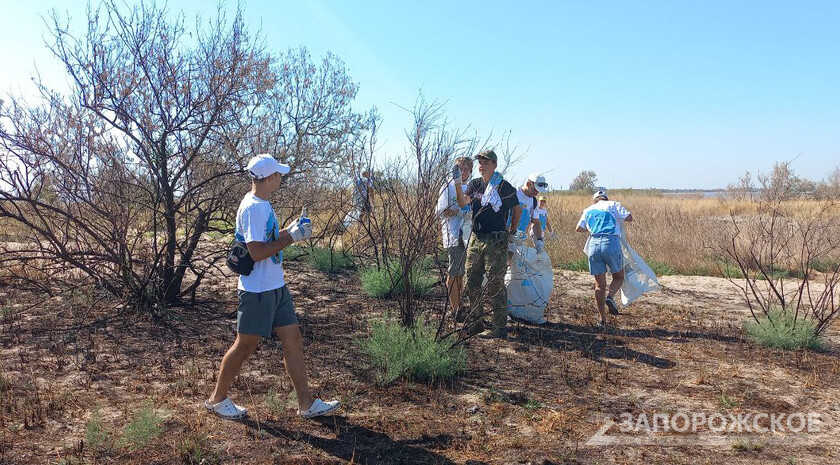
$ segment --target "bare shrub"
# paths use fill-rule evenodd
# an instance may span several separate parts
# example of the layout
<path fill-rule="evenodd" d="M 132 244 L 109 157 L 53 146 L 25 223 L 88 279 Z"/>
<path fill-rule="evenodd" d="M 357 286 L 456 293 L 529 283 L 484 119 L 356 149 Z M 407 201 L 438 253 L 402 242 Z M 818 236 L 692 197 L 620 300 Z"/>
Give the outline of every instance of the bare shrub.
<path fill-rule="evenodd" d="M 727 265 L 736 266 L 744 279 L 729 278 L 739 287 L 756 323 L 775 324 L 773 317 L 782 314 L 792 315 L 792 322 L 812 320 L 816 334 L 821 334 L 837 316 L 840 308 L 836 291 L 840 278 L 840 212 L 836 202 L 822 202 L 815 212 L 804 212 L 796 208 L 796 203 L 784 202 L 785 195 L 778 195 L 774 199 L 760 202 L 756 216 L 731 216 L 729 226 L 719 247 Z M 823 263 L 834 264 L 824 268 Z"/>
<path fill-rule="evenodd" d="M 476 146 L 476 140 L 467 136 L 464 130 L 452 129 L 444 117 L 442 104 L 426 101 L 421 93 L 412 110 L 414 120 L 412 128 L 405 133 L 410 144 L 404 155 L 382 161 L 379 179 L 376 184 L 377 201 L 373 214 L 364 216 L 362 225 L 372 245 L 367 254 L 377 268 L 387 273 L 393 289 L 402 289 L 395 296 L 400 311 L 399 316 L 401 324 L 407 327 L 413 326 L 419 311 L 415 294 L 415 286 L 399 283 L 412 283 L 417 274 L 440 249 L 438 219 L 434 211 L 440 186 L 445 182 L 451 161 L 458 156 L 472 154 Z"/>
<path fill-rule="evenodd" d="M 740 177 L 737 182 L 729 184 L 726 189 L 727 196 L 732 199 L 739 201 L 748 200 L 752 200 L 756 191 L 756 187 L 753 181 L 751 173 L 748 171 Z"/>

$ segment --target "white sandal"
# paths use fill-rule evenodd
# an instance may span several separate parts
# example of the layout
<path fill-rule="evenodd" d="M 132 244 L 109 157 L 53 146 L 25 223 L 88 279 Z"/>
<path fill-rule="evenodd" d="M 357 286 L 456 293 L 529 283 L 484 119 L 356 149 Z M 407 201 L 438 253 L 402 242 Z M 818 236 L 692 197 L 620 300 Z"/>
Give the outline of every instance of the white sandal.
<path fill-rule="evenodd" d="M 337 400 L 326 402 L 316 398 L 312 405 L 305 411 L 298 410 L 298 415 L 304 418 L 313 418 L 332 412 L 340 407 L 340 402 Z"/>
<path fill-rule="evenodd" d="M 237 405 L 232 402 L 228 396 L 222 401 L 212 405 L 209 401 L 205 401 L 204 406 L 210 412 L 222 418 L 227 419 L 235 420 L 243 418 L 247 415 L 247 409 Z"/>

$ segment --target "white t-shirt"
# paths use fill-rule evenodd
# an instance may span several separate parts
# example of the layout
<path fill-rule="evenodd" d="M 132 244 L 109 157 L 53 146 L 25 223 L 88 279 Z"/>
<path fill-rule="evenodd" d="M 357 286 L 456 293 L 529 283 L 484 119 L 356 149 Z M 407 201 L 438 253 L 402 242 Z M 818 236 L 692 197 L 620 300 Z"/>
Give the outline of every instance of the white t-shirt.
<path fill-rule="evenodd" d="M 435 213 L 440 217 L 443 247 L 448 248 L 459 245 L 462 238 L 466 244 L 469 238 L 463 235 L 462 231 L 465 223 L 471 220 L 471 209 L 469 204 L 462 208 L 458 208 L 457 200 L 454 180 L 442 186 L 439 192 L 439 197 L 436 206 Z M 448 209 L 458 209 L 458 214 L 447 217 L 443 213 Z M 462 184 L 462 190 L 466 192 L 466 184 Z"/>
<path fill-rule="evenodd" d="M 516 192 L 519 204 L 522 208 L 522 213 L 520 217 L 518 228 L 519 231 L 526 232 L 532 219 L 540 219 L 536 215 L 536 211 L 534 207 L 536 199 L 525 194 L 521 187 L 516 189 Z M 510 219 L 507 223 L 510 224 Z"/>
<path fill-rule="evenodd" d="M 235 231 L 236 238 L 245 243 L 252 242 L 269 242 L 277 239 L 280 231 L 276 215 L 269 202 L 260 198 L 249 192 L 244 196 L 237 211 Z M 284 274 L 282 266 L 283 252 L 281 251 L 271 256 L 256 262 L 252 271 L 248 276 L 240 275 L 237 289 L 257 293 L 277 289 L 285 286 Z"/>
<path fill-rule="evenodd" d="M 578 223 L 579 226 L 588 230 L 591 235 L 610 235 L 621 236 L 621 224 L 631 213 L 617 201 L 601 200 L 596 203 L 586 208 L 583 213 Z"/>
<path fill-rule="evenodd" d="M 547 226 L 547 210 L 545 209 L 538 208 L 534 210 L 534 218 L 539 220 L 541 227 L 544 233 Z"/>

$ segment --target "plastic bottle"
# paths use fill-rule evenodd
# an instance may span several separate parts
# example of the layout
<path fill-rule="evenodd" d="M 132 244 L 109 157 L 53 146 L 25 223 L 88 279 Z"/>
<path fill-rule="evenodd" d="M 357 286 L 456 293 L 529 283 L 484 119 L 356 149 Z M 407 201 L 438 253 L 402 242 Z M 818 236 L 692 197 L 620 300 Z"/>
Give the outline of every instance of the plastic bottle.
<path fill-rule="evenodd" d="M 299 220 L 299 224 L 311 223 L 311 219 L 307 216 L 307 207 L 303 205 L 301 212 L 301 214 Z"/>

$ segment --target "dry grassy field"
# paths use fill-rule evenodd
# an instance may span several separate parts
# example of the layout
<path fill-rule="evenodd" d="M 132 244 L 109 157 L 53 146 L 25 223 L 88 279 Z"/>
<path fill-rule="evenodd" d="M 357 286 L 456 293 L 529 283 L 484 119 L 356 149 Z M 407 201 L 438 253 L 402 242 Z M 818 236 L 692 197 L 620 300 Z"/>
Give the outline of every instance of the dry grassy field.
<path fill-rule="evenodd" d="M 727 279 L 710 276 L 663 276 L 663 291 L 645 296 L 618 316 L 614 330 L 597 330 L 589 274 L 556 268 L 554 290 L 543 327 L 513 323 L 509 342 L 473 340 L 467 346 L 468 370 L 450 382 L 429 384 L 404 381 L 382 386 L 359 347 L 373 319 L 394 311 L 394 302 L 365 296 L 353 269 L 325 275 L 298 259 L 286 262 L 287 279 L 301 317 L 310 376 L 317 393 L 344 402 L 336 416 L 304 421 L 293 414 L 294 394 L 283 368 L 279 341 L 264 341 L 233 384 L 232 397 L 249 408 L 251 416 L 241 423 L 208 416 L 201 404 L 212 389 L 221 357 L 235 336 L 235 277 L 228 275 L 213 276 L 202 289 L 201 305 L 170 309 L 160 321 L 143 314 L 123 313 L 98 295 L 83 290 L 47 300 L 41 294 L 0 284 L 0 464 L 152 463 L 620 463 L 691 464 L 840 463 L 840 436 L 836 427 L 840 378 L 836 330 L 829 330 L 827 352 L 785 351 L 762 347 L 745 338 L 742 327 L 749 314 L 736 288 Z M 751 214 L 750 206 L 716 200 L 626 195 L 616 197 L 632 211 L 636 220 L 628 229 L 629 240 L 643 256 L 681 272 L 715 264 L 705 242 L 715 240 L 715 222 L 726 222 L 733 207 L 741 215 Z M 780 437 L 771 433 L 748 438 L 726 433 L 717 445 L 681 444 L 586 444 L 611 418 L 695 411 L 722 415 L 818 412 L 823 426 L 817 435 Z M 584 236 L 571 231 L 588 198 L 551 195 L 548 207 L 559 239 L 548 246 L 555 263 L 572 263 L 581 259 Z M 423 302 L 432 317 L 443 308 L 444 290 L 438 285 Z M 606 434 L 619 434 L 615 425 Z"/>
<path fill-rule="evenodd" d="M 658 274 L 722 276 L 722 270 L 719 247 L 723 233 L 732 223 L 732 215 L 740 221 L 757 215 L 758 202 L 721 198 L 707 198 L 691 195 L 655 195 L 645 191 L 617 193 L 610 198 L 620 202 L 633 213 L 634 222 L 626 225 L 628 241 L 652 266 Z M 548 196 L 547 203 L 549 218 L 559 239 L 547 242 L 546 248 L 556 266 L 585 270 L 586 263 L 582 248 L 586 238 L 584 234 L 574 233 L 574 228 L 584 208 L 591 204 L 590 196 L 553 194 Z M 784 202 L 785 209 L 806 217 L 825 207 L 825 202 L 810 200 Z M 833 215 L 840 215 L 840 207 L 835 205 L 828 208 Z M 834 263 L 840 262 L 840 257 L 834 256 Z"/>

